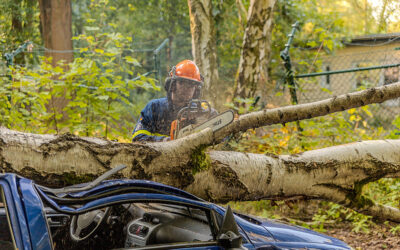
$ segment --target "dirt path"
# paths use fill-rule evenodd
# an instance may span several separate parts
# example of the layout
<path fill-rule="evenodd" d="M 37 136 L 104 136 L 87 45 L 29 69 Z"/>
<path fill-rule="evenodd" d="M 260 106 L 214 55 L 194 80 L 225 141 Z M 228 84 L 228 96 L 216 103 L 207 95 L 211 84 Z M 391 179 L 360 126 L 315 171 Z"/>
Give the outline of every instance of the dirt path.
<path fill-rule="evenodd" d="M 332 236 L 341 240 L 345 242 L 352 247 L 357 250 L 372 249 L 400 249 L 400 234 L 393 234 L 389 231 L 391 227 L 387 225 L 383 224 L 377 224 L 372 227 L 369 233 L 365 233 L 361 232 L 358 233 L 352 232 L 352 227 L 350 224 L 340 223 L 335 225 L 335 227 L 327 228 L 327 232 L 325 234 Z"/>

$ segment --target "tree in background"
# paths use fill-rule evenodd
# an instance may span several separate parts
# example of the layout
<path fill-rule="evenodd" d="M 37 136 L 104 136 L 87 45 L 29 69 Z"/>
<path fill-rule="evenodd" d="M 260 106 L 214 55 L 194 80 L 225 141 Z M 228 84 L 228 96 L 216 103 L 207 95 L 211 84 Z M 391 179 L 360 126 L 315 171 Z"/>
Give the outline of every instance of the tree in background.
<path fill-rule="evenodd" d="M 71 4 L 70 0 L 61 1 L 55 0 L 39 0 L 41 30 L 42 38 L 44 42 L 44 46 L 50 50 L 46 51 L 46 57 L 52 57 L 52 64 L 55 65 L 61 60 L 65 61 L 65 63 L 69 63 L 73 61 L 72 29 Z"/>
<path fill-rule="evenodd" d="M 256 1 L 252 0 L 248 12 L 246 26 L 244 33 L 243 42 L 239 64 L 237 80 L 235 81 L 234 96 L 245 98 L 254 97 L 258 91 L 258 95 L 264 97 L 267 90 L 267 82 L 269 81 L 268 66 L 271 55 L 271 33 L 273 26 L 273 13 L 276 0 L 270 0 Z"/>
<path fill-rule="evenodd" d="M 377 20 L 377 26 L 378 24 L 377 31 L 379 33 L 387 33 L 385 32 L 393 33 L 398 31 L 399 29 L 395 27 L 396 20 L 396 18 L 398 22 L 397 25 L 398 27 L 400 24 L 400 17 L 399 13 L 400 7 L 400 2 L 396 0 L 382 0 L 382 3 L 378 11 Z"/>
<path fill-rule="evenodd" d="M 217 60 L 216 36 L 215 31 L 214 18 L 212 14 L 212 0 L 188 0 L 190 19 L 190 23 L 192 38 L 192 53 L 196 63 L 199 67 L 204 79 L 205 94 L 214 105 L 220 97 L 215 93 L 219 82 L 219 77 Z"/>
<path fill-rule="evenodd" d="M 41 38 L 39 28 L 40 23 L 39 18 L 38 2 L 34 0 L 3 0 L 1 4 L 0 13 L 0 55 L 2 59 L 5 53 L 9 53 L 14 50 L 20 45 L 29 40 L 37 44 L 41 44 Z M 14 57 L 14 63 L 19 64 L 26 64 L 33 61 L 34 58 L 21 54 Z"/>

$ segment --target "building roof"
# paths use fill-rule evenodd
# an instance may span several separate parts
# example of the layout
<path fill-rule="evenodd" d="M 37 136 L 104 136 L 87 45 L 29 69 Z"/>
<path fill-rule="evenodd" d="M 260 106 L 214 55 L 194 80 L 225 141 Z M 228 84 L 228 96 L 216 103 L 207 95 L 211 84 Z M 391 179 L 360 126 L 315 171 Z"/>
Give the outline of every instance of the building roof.
<path fill-rule="evenodd" d="M 384 45 L 392 43 L 399 43 L 400 41 L 400 33 L 388 33 L 386 34 L 374 34 L 359 36 L 352 38 L 349 40 L 344 40 L 343 43 L 344 44 L 349 46 L 354 45 L 362 45 L 367 44 L 379 46 L 380 45 Z"/>

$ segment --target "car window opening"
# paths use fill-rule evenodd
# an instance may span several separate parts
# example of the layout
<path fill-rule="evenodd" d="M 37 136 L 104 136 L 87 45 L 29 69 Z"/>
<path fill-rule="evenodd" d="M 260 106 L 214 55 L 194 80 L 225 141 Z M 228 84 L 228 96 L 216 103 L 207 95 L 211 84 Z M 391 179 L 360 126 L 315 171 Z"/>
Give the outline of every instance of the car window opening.
<path fill-rule="evenodd" d="M 0 202 L 0 249 L 8 250 L 11 249 L 17 249 L 16 247 L 15 240 L 13 236 L 10 218 L 8 213 L 6 201 L 3 188 L 0 186 L 1 199 Z"/>
<path fill-rule="evenodd" d="M 184 205 L 157 203 L 134 202 L 136 203 L 126 203 L 95 210 L 76 216 L 61 214 L 51 209 L 47 210 L 47 216 L 53 239 L 54 249 L 120 249 L 151 248 L 157 249 L 157 244 L 164 247 L 169 244 L 176 247 L 178 243 L 183 246 L 210 245 L 215 245 L 216 233 L 213 227 L 215 223 L 211 221 L 210 211 Z"/>

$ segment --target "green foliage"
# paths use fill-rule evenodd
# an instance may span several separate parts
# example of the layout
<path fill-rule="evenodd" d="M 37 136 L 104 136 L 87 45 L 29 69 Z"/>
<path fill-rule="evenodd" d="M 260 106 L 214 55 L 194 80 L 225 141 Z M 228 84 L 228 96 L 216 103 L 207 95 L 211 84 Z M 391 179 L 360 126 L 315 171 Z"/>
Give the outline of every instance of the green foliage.
<path fill-rule="evenodd" d="M 313 222 L 311 228 L 318 231 L 325 232 L 325 228 L 324 227 L 327 222 L 333 223 L 342 222 L 346 221 L 351 223 L 353 226 L 352 232 L 353 231 L 357 233 L 360 232 L 368 233 L 370 229 L 370 225 L 374 223 L 371 220 L 372 216 L 367 216 L 356 212 L 348 208 L 343 207 L 337 204 L 329 202 L 322 202 L 321 205 L 324 208 L 320 208 L 317 213 L 313 217 Z"/>
<path fill-rule="evenodd" d="M 44 91 L 42 92 L 36 91 L 40 88 L 44 86 L 47 82 L 42 82 L 38 85 L 27 79 L 21 79 L 21 74 L 17 72 L 14 76 L 19 78 L 19 81 L 7 81 L 9 78 L 3 78 L 3 83 L 0 87 L 0 125 L 15 129 L 27 131 L 31 131 L 32 127 L 40 127 L 42 119 L 48 115 L 45 106 L 48 102 L 49 98 L 48 92 Z"/>
<path fill-rule="evenodd" d="M 153 79 L 143 77 L 136 81 L 125 79 L 120 75 L 125 72 L 119 64 L 114 64 L 111 56 L 102 58 L 97 55 L 92 55 L 88 57 L 76 58 L 66 71 L 61 66 L 53 67 L 45 59 L 38 69 L 30 70 L 18 67 L 14 69 L 13 80 L 8 80 L 0 89 L 0 95 L 2 99 L 0 106 L 0 125 L 15 129 L 38 133 L 51 133 L 70 132 L 78 135 L 104 137 L 110 139 L 128 139 L 133 126 L 132 116 L 142 108 L 143 103 L 132 103 L 130 92 L 139 87 L 148 90 L 157 90 Z M 61 99 L 67 99 L 67 104 L 63 110 L 58 110 L 57 101 Z M 98 65 L 103 65 L 101 69 Z"/>
<path fill-rule="evenodd" d="M 278 208 L 277 204 L 271 201 L 267 200 L 260 200 L 260 201 L 238 202 L 230 202 L 228 203 L 231 207 L 234 210 L 242 212 L 242 213 L 251 214 L 264 218 L 273 219 L 280 219 L 280 216 L 276 213 L 276 209 L 278 209 Z"/>
<path fill-rule="evenodd" d="M 30 69 L 19 66 L 13 69 L 12 76 L 0 89 L 0 95 L 3 99 L 0 108 L 1 119 L 0 125 L 15 129 L 38 133 L 54 133 L 69 132 L 82 136 L 94 136 L 128 141 L 130 133 L 135 123 L 134 118 L 143 106 L 145 100 L 138 98 L 133 102 L 132 98 L 137 91 L 150 93 L 159 90 L 154 79 L 142 76 L 135 80 L 131 80 L 141 65 L 135 58 L 125 52 L 130 45 L 132 39 L 110 29 L 94 26 L 90 17 L 86 21 L 85 32 L 74 38 L 80 45 L 80 56 L 75 55 L 75 59 L 70 65 L 65 65 L 61 62 L 56 66 L 51 66 L 51 59 L 42 58 L 41 63 L 38 67 Z M 108 6 L 106 1 L 91 1 L 93 14 L 103 13 L 106 17 Z M 65 100 L 63 105 L 58 102 Z M 109 32 L 98 32 L 105 30 Z"/>
<path fill-rule="evenodd" d="M 286 71 L 282 65 L 282 61 L 279 52 L 283 50 L 293 24 L 297 21 L 300 23 L 299 29 L 296 33 L 291 48 L 290 53 L 294 74 L 296 75 L 320 71 L 322 70 L 322 63 L 321 56 L 327 53 L 331 54 L 338 48 L 343 47 L 342 42 L 345 37 L 351 37 L 350 27 L 349 23 L 345 21 L 347 8 L 343 1 L 327 0 L 311 0 L 313 1 L 305 0 L 278 0 L 276 4 L 275 14 L 275 25 L 272 34 L 272 58 L 269 66 L 271 69 L 271 77 L 279 89 L 284 89 Z M 307 78 L 307 84 L 314 80 Z M 303 79 L 297 79 L 298 83 L 304 81 Z M 327 88 L 322 90 L 330 92 Z M 302 89 L 297 90 L 302 92 Z"/>
<path fill-rule="evenodd" d="M 235 78 L 240 56 L 240 49 L 242 45 L 245 26 L 247 20 L 245 15 L 239 10 L 237 5 L 239 1 L 230 0 L 224 1 L 213 0 L 212 2 L 213 6 L 213 13 L 215 22 L 216 32 L 217 53 L 219 60 L 219 70 L 220 78 L 228 82 L 233 83 Z M 247 11 L 250 2 L 249 0 L 245 0 L 240 2 L 242 2 Z M 242 22 L 241 23 L 238 17 L 240 13 Z"/>
<path fill-rule="evenodd" d="M 231 102 L 225 104 L 225 106 L 233 110 L 237 111 L 238 114 L 245 114 L 251 112 L 256 111 L 260 109 L 260 107 L 256 105 L 257 100 L 256 102 L 255 98 L 244 98 L 236 97 L 238 98 L 234 98 L 233 103 Z"/>
<path fill-rule="evenodd" d="M 41 43 L 39 25 L 39 10 L 38 1 L 24 0 L 17 1 L 13 0 L 2 0 L 0 11 L 0 48 L 1 46 L 0 56 L 3 56 L 5 51 L 13 49 L 27 40 L 37 43 Z"/>
<path fill-rule="evenodd" d="M 364 121 L 362 117 L 371 115 L 368 106 L 356 109 L 351 109 L 345 112 L 332 114 L 322 117 L 301 121 L 300 124 L 303 129 L 301 133 L 298 131 L 296 123 L 289 123 L 282 125 L 275 125 L 267 128 L 249 131 L 243 134 L 242 139 L 239 143 L 232 142 L 231 146 L 239 151 L 259 153 L 282 154 L 292 154 L 325 147 L 362 140 L 369 140 L 384 137 L 385 133 L 384 129 L 380 127 L 373 127 Z"/>
<path fill-rule="evenodd" d="M 375 182 L 367 184 L 363 190 L 365 195 L 371 199 L 383 204 L 395 207 L 400 208 L 400 179 L 390 179 L 384 178 Z"/>
<path fill-rule="evenodd" d="M 390 139 L 399 139 L 400 137 L 400 116 L 398 116 L 400 115 L 396 116 L 392 122 L 392 123 L 395 127 L 396 128 L 392 130 L 387 138 Z"/>
<path fill-rule="evenodd" d="M 392 234 L 399 234 L 400 232 L 400 225 L 398 225 L 393 227 L 389 230 Z"/>
<path fill-rule="evenodd" d="M 182 59 L 191 58 L 191 40 L 189 14 L 187 1 L 179 0 L 171 0 L 167 1 L 155 0 L 140 0 L 136 1 L 124 0 L 109 1 L 105 0 L 97 1 L 73 1 L 73 29 L 75 34 L 84 34 L 87 30 L 87 26 L 92 28 L 102 26 L 102 32 L 108 32 L 115 30 L 127 37 L 130 37 L 132 45 L 136 53 L 136 57 L 142 62 L 144 72 L 149 71 L 153 66 L 153 54 L 145 50 L 154 49 L 161 44 L 164 39 L 169 38 L 170 42 L 170 50 L 168 55 L 163 55 L 162 62 L 163 77 L 165 76 L 167 69 L 174 65 Z M 76 47 L 79 47 L 79 43 L 76 43 Z"/>

